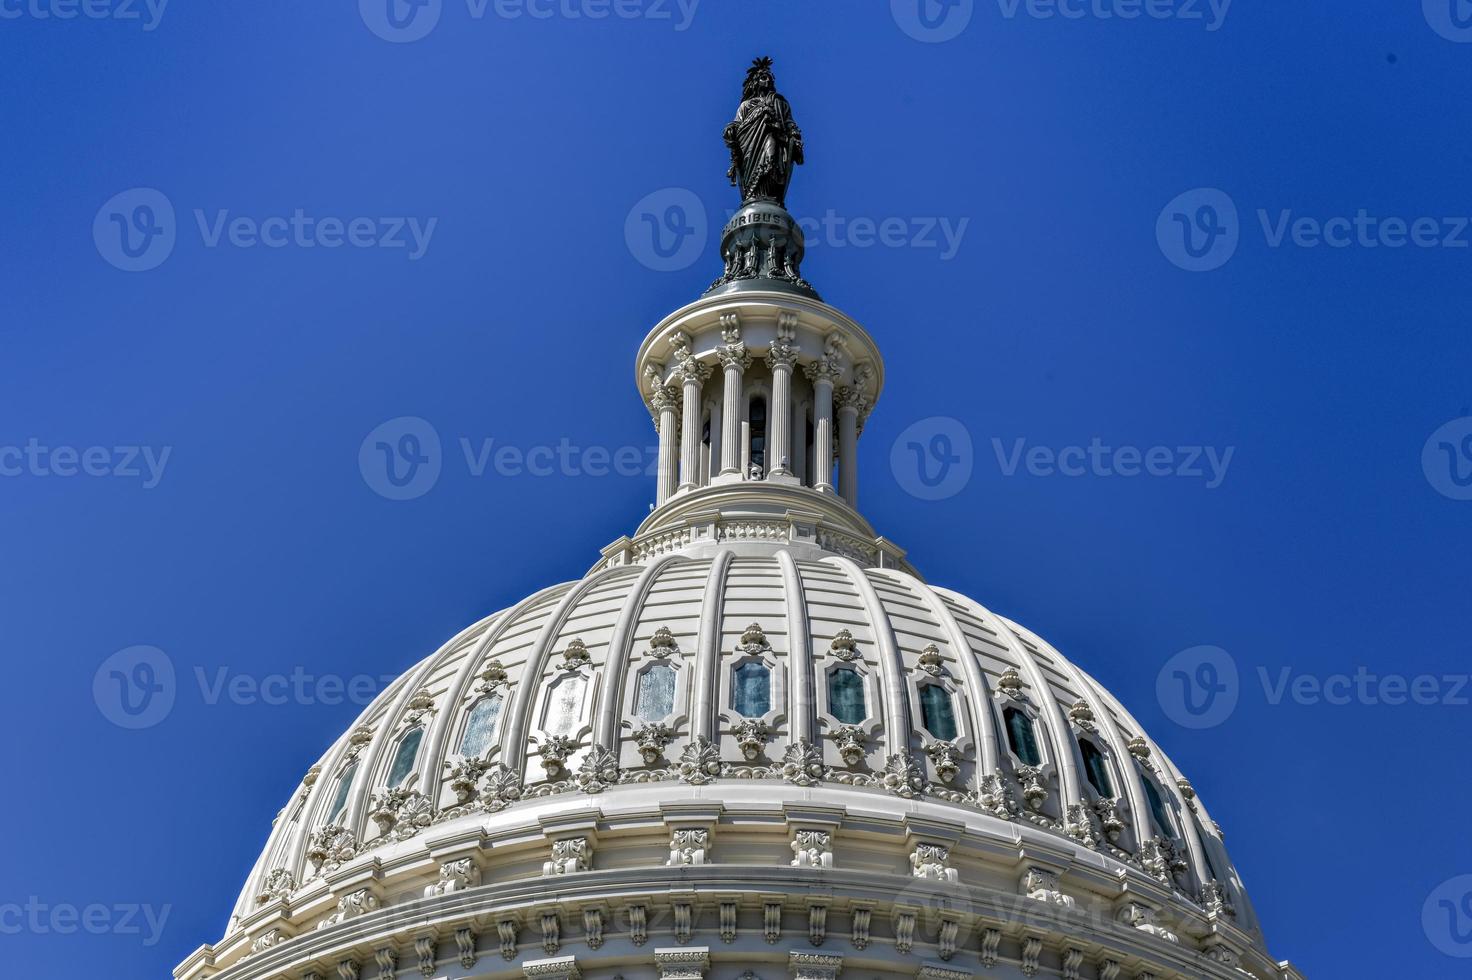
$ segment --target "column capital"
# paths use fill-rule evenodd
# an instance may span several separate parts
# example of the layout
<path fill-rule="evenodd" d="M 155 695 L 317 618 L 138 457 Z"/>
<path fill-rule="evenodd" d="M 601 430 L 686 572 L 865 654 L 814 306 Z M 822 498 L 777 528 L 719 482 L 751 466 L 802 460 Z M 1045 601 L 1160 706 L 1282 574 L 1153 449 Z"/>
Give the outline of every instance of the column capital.
<path fill-rule="evenodd" d="M 743 375 L 752 363 L 752 358 L 744 343 L 736 340 L 716 349 L 716 354 L 725 370 L 734 370 Z"/>
<path fill-rule="evenodd" d="M 780 367 L 790 370 L 795 364 L 800 351 L 800 347 L 786 339 L 777 339 L 770 344 L 766 358 L 773 371 Z"/>
<path fill-rule="evenodd" d="M 657 413 L 661 413 L 667 410 L 674 411 L 680 406 L 680 392 L 677 387 L 669 385 L 657 385 L 653 390 L 651 401 Z"/>
<path fill-rule="evenodd" d="M 853 385 L 838 388 L 835 393 L 835 405 L 840 412 L 852 410 L 860 415 L 864 414 L 868 406 L 867 393 L 860 387 Z"/>
<path fill-rule="evenodd" d="M 686 386 L 703 384 L 709 377 L 711 373 L 711 367 L 692 357 L 681 358 L 677 373 L 682 383 Z"/>
<path fill-rule="evenodd" d="M 803 365 L 803 370 L 809 381 L 815 385 L 822 384 L 833 385 L 839 377 L 839 370 L 836 358 L 825 356 Z"/>

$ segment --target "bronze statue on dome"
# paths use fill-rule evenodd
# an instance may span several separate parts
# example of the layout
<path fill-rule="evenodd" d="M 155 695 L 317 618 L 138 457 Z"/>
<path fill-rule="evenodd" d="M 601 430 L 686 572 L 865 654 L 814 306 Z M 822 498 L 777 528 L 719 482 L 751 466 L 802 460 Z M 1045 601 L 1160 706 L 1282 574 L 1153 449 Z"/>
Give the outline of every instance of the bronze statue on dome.
<path fill-rule="evenodd" d="M 742 99 L 734 120 L 725 127 L 724 136 L 732 161 L 728 174 L 731 183 L 741 189 L 743 203 L 768 199 L 784 206 L 793 167 L 804 163 L 802 137 L 787 100 L 777 92 L 770 57 L 754 59 L 743 85 Z"/>

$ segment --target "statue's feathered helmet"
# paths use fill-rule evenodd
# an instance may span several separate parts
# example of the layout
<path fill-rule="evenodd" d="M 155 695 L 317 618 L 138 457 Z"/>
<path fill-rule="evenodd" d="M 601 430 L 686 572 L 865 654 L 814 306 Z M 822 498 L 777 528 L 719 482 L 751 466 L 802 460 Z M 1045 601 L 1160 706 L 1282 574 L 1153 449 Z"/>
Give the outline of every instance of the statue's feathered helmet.
<path fill-rule="evenodd" d="M 773 59 L 769 57 L 760 57 L 753 60 L 752 64 L 748 69 L 745 81 L 743 85 L 743 98 L 749 98 L 764 91 L 775 91 L 775 81 L 771 70 L 773 63 Z"/>

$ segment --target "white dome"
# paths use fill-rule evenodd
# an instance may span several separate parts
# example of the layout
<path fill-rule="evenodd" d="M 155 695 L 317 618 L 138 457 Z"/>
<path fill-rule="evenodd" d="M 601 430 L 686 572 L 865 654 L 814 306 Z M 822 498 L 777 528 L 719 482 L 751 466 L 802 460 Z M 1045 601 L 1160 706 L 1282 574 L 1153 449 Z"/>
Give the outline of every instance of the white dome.
<path fill-rule="evenodd" d="M 748 203 L 722 234 L 726 272 L 707 296 L 660 322 L 640 346 L 634 374 L 660 437 L 656 508 L 632 536 L 613 542 L 583 579 L 544 590 L 466 629 L 391 685 L 320 759 L 280 814 L 221 941 L 200 949 L 175 972 L 186 980 L 358 980 L 366 970 L 379 976 L 727 980 L 998 976 L 1107 980 L 1300 976 L 1272 959 L 1218 829 L 1186 780 L 1116 699 L 1039 637 L 956 592 L 932 586 L 858 514 L 857 439 L 885 381 L 873 339 L 797 276 L 801 232 L 777 202 Z"/>

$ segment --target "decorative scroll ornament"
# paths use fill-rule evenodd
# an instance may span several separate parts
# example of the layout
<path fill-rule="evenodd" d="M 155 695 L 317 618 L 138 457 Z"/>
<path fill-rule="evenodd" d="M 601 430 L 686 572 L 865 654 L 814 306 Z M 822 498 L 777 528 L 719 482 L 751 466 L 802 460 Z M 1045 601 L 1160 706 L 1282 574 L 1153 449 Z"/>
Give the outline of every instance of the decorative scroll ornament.
<path fill-rule="evenodd" d="M 247 956 L 254 955 L 276 946 L 287 938 L 279 928 L 270 928 L 252 941 Z"/>
<path fill-rule="evenodd" d="M 958 872 L 949 866 L 949 848 L 943 845 L 922 843 L 915 846 L 911 854 L 912 875 L 916 878 L 949 882 L 953 883 L 959 880 Z"/>
<path fill-rule="evenodd" d="M 1143 737 L 1137 736 L 1128 742 L 1128 749 L 1132 756 L 1142 762 L 1148 762 L 1151 755 L 1151 749 L 1148 743 Z"/>
<path fill-rule="evenodd" d="M 428 716 L 433 715 L 435 708 L 434 698 L 428 689 L 421 687 L 411 698 L 408 704 L 408 709 L 402 721 L 402 727 L 408 728 L 418 725 Z"/>
<path fill-rule="evenodd" d="M 322 920 L 318 925 L 319 930 L 371 912 L 379 908 L 380 902 L 370 889 L 362 888 L 349 894 L 340 899 L 335 912 Z"/>
<path fill-rule="evenodd" d="M 498 659 L 491 659 L 485 663 L 478 675 L 480 682 L 471 694 L 466 697 L 467 701 L 476 699 L 481 696 L 494 693 L 500 688 L 508 685 L 508 672 Z"/>
<path fill-rule="evenodd" d="M 1032 766 L 1020 766 L 1015 771 L 1016 778 L 1023 790 L 1024 801 L 1029 810 L 1040 811 L 1048 795 L 1048 791 L 1044 784 L 1043 773 L 1040 767 Z"/>
<path fill-rule="evenodd" d="M 671 630 L 666 626 L 660 626 L 650 638 L 650 649 L 649 654 L 652 658 L 661 659 L 680 654 L 678 644 Z"/>
<path fill-rule="evenodd" d="M 830 645 L 830 652 L 833 657 L 846 662 L 850 662 L 861 659 L 862 654 L 858 651 L 857 644 L 849 630 L 841 628 L 835 636 Z"/>
<path fill-rule="evenodd" d="M 1000 693 L 1015 700 L 1023 700 L 1023 682 L 1017 668 L 1008 666 L 998 678 L 997 687 Z"/>
<path fill-rule="evenodd" d="M 257 897 L 257 904 L 265 904 L 274 900 L 285 900 L 297 887 L 295 875 L 288 869 L 278 868 L 272 870 L 267 876 L 260 893 Z"/>
<path fill-rule="evenodd" d="M 800 739 L 789 744 L 784 756 L 781 768 L 782 778 L 788 782 L 804 787 L 816 785 L 823 778 L 825 771 L 821 750 L 805 739 Z"/>
<path fill-rule="evenodd" d="M 641 756 L 646 765 L 653 766 L 662 760 L 664 748 L 674 739 L 675 731 L 668 725 L 661 722 L 645 723 L 634 731 L 633 735 Z"/>
<path fill-rule="evenodd" d="M 1172 943 L 1179 943 L 1179 938 L 1175 933 L 1158 923 L 1155 910 L 1139 902 L 1127 902 L 1119 912 L 1119 921 L 1126 925 L 1140 930 Z"/>
<path fill-rule="evenodd" d="M 961 752 L 952 741 L 936 740 L 926 746 L 926 753 L 930 757 L 936 773 L 943 783 L 950 784 L 958 773 L 962 756 Z"/>
<path fill-rule="evenodd" d="M 1179 790 L 1187 805 L 1193 813 L 1199 813 L 1195 790 L 1191 783 L 1185 777 L 1179 777 L 1176 781 Z"/>
<path fill-rule="evenodd" d="M 667 867 L 699 866 L 706 864 L 706 855 L 709 844 L 709 831 L 704 829 L 675 829 L 671 839 L 670 855 L 666 863 Z"/>
<path fill-rule="evenodd" d="M 759 719 L 745 719 L 732 730 L 745 759 L 752 762 L 760 756 L 764 744 L 770 736 L 770 728 L 765 722 Z"/>
<path fill-rule="evenodd" d="M 1090 807 L 1082 803 L 1072 803 L 1067 806 L 1063 830 L 1072 838 L 1087 847 L 1093 848 L 1098 846 L 1100 839 L 1094 824 L 1094 813 Z"/>
<path fill-rule="evenodd" d="M 925 784 L 924 771 L 918 762 L 907 752 L 898 752 L 889 756 L 881 778 L 882 785 L 890 792 L 905 798 L 913 798 L 922 795 Z"/>
<path fill-rule="evenodd" d="M 353 729 L 348 739 L 348 745 L 345 755 L 345 761 L 356 758 L 363 748 L 371 742 L 374 734 L 373 728 L 368 725 L 360 725 Z"/>
<path fill-rule="evenodd" d="M 543 876 L 554 876 L 591 870 L 592 848 L 588 839 L 584 837 L 562 839 L 552 843 L 551 860 L 543 864 Z"/>
<path fill-rule="evenodd" d="M 486 770 L 480 796 L 481 807 L 488 812 L 495 812 L 503 809 L 522 797 L 522 777 L 519 770 L 512 769 L 501 763 L 495 763 Z"/>
<path fill-rule="evenodd" d="M 1173 885 L 1176 877 L 1185 874 L 1189 867 L 1188 863 L 1182 858 L 1174 842 L 1165 838 L 1157 836 L 1146 840 L 1141 844 L 1139 856 L 1141 865 L 1147 872 L 1164 884 Z"/>
<path fill-rule="evenodd" d="M 1208 880 L 1202 885 L 1200 905 L 1208 911 L 1214 913 L 1235 916 L 1236 912 L 1230 900 L 1226 887 L 1218 880 L 1214 878 Z"/>
<path fill-rule="evenodd" d="M 426 887 L 423 894 L 425 898 L 432 898 L 478 886 L 481 879 L 480 870 L 473 859 L 467 857 L 443 863 L 440 869 L 438 881 Z"/>
<path fill-rule="evenodd" d="M 461 759 L 454 763 L 445 762 L 445 767 L 449 772 L 451 789 L 455 793 L 458 804 L 463 805 L 469 803 L 475 797 L 477 784 L 480 778 L 489 768 L 489 763 L 477 758 Z"/>
<path fill-rule="evenodd" d="M 749 655 L 758 655 L 770 650 L 764 631 L 758 623 L 753 622 L 746 627 L 741 636 L 740 642 L 737 647 L 737 652 Z"/>
<path fill-rule="evenodd" d="M 1023 874 L 1019 882 L 1019 891 L 1028 898 L 1039 901 L 1072 909 L 1076 904 L 1075 899 L 1059 890 L 1058 876 L 1054 873 L 1038 867 L 1030 867 Z"/>
<path fill-rule="evenodd" d="M 566 671 L 575 671 L 590 665 L 592 659 L 583 641 L 579 638 L 573 638 L 563 653 L 560 669 Z"/>
<path fill-rule="evenodd" d="M 548 779 L 555 779 L 565 772 L 567 760 L 577 748 L 577 739 L 566 735 L 548 735 L 540 742 L 539 751 L 541 762 Z"/>
<path fill-rule="evenodd" d="M 1080 699 L 1073 703 L 1069 710 L 1069 717 L 1076 726 L 1082 730 L 1090 732 L 1095 730 L 1095 723 L 1094 714 L 1087 701 Z"/>
<path fill-rule="evenodd" d="M 1105 835 L 1111 842 L 1117 842 L 1126 826 L 1119 810 L 1119 805 L 1121 801 L 1117 798 L 1101 798 L 1094 801 L 1093 807 Z"/>
<path fill-rule="evenodd" d="M 945 672 L 944 659 L 938 647 L 934 644 L 929 644 L 922 651 L 918 659 L 918 666 L 927 674 L 937 677 L 942 676 Z"/>
<path fill-rule="evenodd" d="M 865 759 L 867 736 L 862 728 L 856 725 L 843 725 L 834 731 L 832 737 L 845 764 L 851 767 L 859 765 Z"/>
<path fill-rule="evenodd" d="M 702 785 L 710 782 L 721 775 L 722 767 L 718 747 L 703 735 L 696 735 L 682 752 L 678 766 L 679 776 L 682 781 L 695 785 Z"/>
<path fill-rule="evenodd" d="M 313 868 L 315 874 L 330 872 L 355 857 L 358 852 L 357 838 L 352 832 L 337 824 L 329 824 L 318 829 L 309 836 L 306 855 Z"/>
<path fill-rule="evenodd" d="M 378 827 L 382 837 L 391 835 L 398 840 L 406 840 L 434 822 L 435 812 L 433 800 L 418 791 L 395 788 L 374 795 L 369 802 L 370 817 Z"/>
<path fill-rule="evenodd" d="M 831 868 L 833 864 L 832 841 L 831 832 L 814 830 L 797 830 L 790 845 L 794 856 L 789 866 L 800 868 Z"/>
<path fill-rule="evenodd" d="M 982 776 L 976 802 L 985 811 L 1002 819 L 1013 819 L 1018 811 L 1018 806 L 1010 788 L 1000 772 L 991 772 Z"/>
<path fill-rule="evenodd" d="M 606 788 L 616 785 L 619 780 L 618 756 L 613 752 L 603 746 L 595 745 L 588 750 L 577 772 L 576 783 L 583 792 L 593 794 L 600 793 Z"/>

